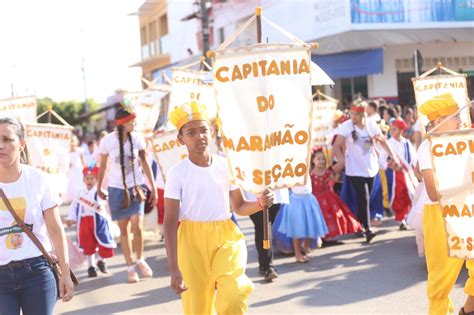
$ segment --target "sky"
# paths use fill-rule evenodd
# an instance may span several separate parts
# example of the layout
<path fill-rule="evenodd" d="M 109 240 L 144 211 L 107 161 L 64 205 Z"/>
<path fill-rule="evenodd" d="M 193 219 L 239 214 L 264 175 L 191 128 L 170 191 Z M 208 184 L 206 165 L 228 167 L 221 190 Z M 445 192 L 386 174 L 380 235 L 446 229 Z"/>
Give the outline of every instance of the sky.
<path fill-rule="evenodd" d="M 144 1 L 140 0 L 1 0 L 0 8 L 0 99 L 11 98 L 12 92 L 16 97 L 32 95 L 39 97 L 49 97 L 56 101 L 71 100 L 83 101 L 86 96 L 102 103 L 119 88 L 134 90 L 141 89 L 141 71 L 140 67 L 130 68 L 129 66 L 140 61 L 140 42 L 138 17 L 133 15 Z M 82 69 L 83 60 L 85 72 L 85 90 Z"/>

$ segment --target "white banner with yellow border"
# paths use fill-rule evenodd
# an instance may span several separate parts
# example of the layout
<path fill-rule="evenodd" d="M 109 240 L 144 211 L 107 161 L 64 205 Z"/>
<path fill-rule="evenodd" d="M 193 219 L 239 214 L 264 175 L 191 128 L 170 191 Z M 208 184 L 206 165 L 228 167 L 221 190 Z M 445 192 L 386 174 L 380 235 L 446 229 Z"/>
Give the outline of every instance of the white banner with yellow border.
<path fill-rule="evenodd" d="M 305 184 L 309 166 L 309 158 L 311 142 L 312 98 L 311 89 L 310 52 L 310 46 L 279 44 L 257 44 L 240 48 L 216 51 L 214 65 L 214 85 L 216 92 L 219 116 L 222 121 L 223 146 L 229 163 L 232 182 L 243 189 L 256 194 L 263 192 L 266 187 L 276 189 Z"/>
<path fill-rule="evenodd" d="M 327 147 L 331 145 L 332 137 L 333 139 L 334 129 L 333 123 L 335 112 L 337 109 L 337 100 L 318 100 L 313 102 L 313 113 L 312 132 L 313 146 L 325 146 Z"/>
<path fill-rule="evenodd" d="M 24 124 L 33 123 L 37 123 L 37 101 L 36 97 L 32 96 L 15 98 L 0 100 L 0 117 L 12 117 L 16 118 Z"/>
<path fill-rule="evenodd" d="M 26 141 L 31 165 L 44 171 L 50 174 L 55 187 L 59 193 L 66 193 L 68 179 L 67 175 L 69 171 L 70 163 L 69 156 L 72 133 L 72 127 L 52 124 L 26 124 Z"/>
<path fill-rule="evenodd" d="M 135 130 L 141 132 L 146 138 L 153 134 L 155 126 L 159 117 L 163 98 L 169 93 L 169 86 L 164 84 L 156 84 L 145 90 L 137 92 L 127 92 L 123 98 L 129 101 L 137 116 Z"/>
<path fill-rule="evenodd" d="M 172 76 L 171 81 L 171 91 L 170 96 L 169 111 L 184 104 L 189 103 L 194 100 L 195 101 L 206 106 L 209 119 L 213 119 L 217 117 L 217 109 L 215 93 L 212 82 L 210 82 L 210 73 L 207 71 L 201 71 L 190 69 L 186 69 L 172 68 L 171 71 Z M 170 129 L 175 128 L 170 124 Z"/>
<path fill-rule="evenodd" d="M 425 133 L 425 129 L 429 122 L 428 117 L 419 111 L 419 109 L 422 104 L 436 96 L 442 95 L 447 93 L 451 94 L 457 104 L 459 109 L 462 109 L 460 113 L 461 123 L 461 129 L 467 129 L 471 128 L 471 122 L 469 108 L 468 104 L 470 104 L 467 91 L 466 75 L 462 74 L 457 75 L 444 75 L 430 76 L 418 78 L 412 78 L 413 82 L 416 102 L 418 108 L 418 121 L 421 125 L 423 133 Z"/>
<path fill-rule="evenodd" d="M 474 259 L 474 253 L 473 249 L 474 241 L 474 130 L 465 130 L 463 131 L 457 131 L 441 134 L 432 134 L 430 138 L 431 144 L 431 152 L 433 163 L 433 167 L 437 184 L 437 188 L 440 195 L 440 204 L 443 217 L 445 221 L 446 227 L 449 256 L 464 259 Z"/>

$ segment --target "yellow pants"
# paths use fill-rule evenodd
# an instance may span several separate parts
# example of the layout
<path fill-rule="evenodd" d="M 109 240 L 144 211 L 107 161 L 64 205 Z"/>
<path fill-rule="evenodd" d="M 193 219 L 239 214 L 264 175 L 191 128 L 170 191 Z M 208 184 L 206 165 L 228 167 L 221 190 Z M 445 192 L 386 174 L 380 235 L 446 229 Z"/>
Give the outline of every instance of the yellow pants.
<path fill-rule="evenodd" d="M 454 286 L 465 260 L 456 258 L 452 258 L 448 256 L 448 252 L 445 226 L 440 207 L 437 203 L 436 205 L 425 205 L 423 212 L 423 228 L 425 247 L 425 252 L 428 274 L 428 285 L 427 290 L 429 301 L 429 314 L 434 315 L 444 315 L 453 312 L 453 306 L 449 294 Z M 474 260 L 466 260 L 466 266 L 469 272 L 469 277 L 464 288 L 464 292 L 469 295 L 474 296 Z"/>
<path fill-rule="evenodd" d="M 247 259 L 247 252 L 244 235 L 232 220 L 212 222 L 200 222 L 182 221 L 178 230 L 178 265 L 188 290 L 181 294 L 185 314 L 239 314 L 244 314 L 247 309 L 247 302 L 249 294 L 253 291 L 253 285 L 251 281 L 245 274 Z"/>

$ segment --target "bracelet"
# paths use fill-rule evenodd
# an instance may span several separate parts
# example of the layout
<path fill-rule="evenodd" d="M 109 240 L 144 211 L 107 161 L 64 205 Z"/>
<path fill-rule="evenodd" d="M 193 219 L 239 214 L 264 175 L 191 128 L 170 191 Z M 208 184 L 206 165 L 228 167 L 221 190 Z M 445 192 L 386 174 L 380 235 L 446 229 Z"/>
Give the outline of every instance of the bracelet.
<path fill-rule="evenodd" d="M 260 197 L 257 197 L 257 201 L 259 206 L 260 206 L 263 210 L 264 206 L 262 202 Z"/>

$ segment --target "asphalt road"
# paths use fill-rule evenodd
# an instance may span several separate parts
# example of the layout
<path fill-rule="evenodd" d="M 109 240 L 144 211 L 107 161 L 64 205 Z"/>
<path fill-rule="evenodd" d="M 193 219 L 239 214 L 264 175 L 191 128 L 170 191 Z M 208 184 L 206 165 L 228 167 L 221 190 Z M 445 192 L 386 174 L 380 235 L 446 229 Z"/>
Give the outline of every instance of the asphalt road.
<path fill-rule="evenodd" d="M 314 251 L 315 257 L 307 264 L 296 264 L 293 257 L 276 254 L 275 265 L 281 276 L 272 283 L 264 282 L 258 272 L 257 254 L 255 249 L 253 237 L 253 226 L 249 218 L 239 218 L 239 223 L 246 236 L 249 255 L 247 274 L 255 283 L 255 290 L 250 297 L 248 314 L 428 314 L 428 301 L 426 295 L 426 272 L 424 259 L 418 258 L 413 230 L 399 231 L 397 224 L 388 218 L 378 229 L 378 235 L 369 246 L 365 244 L 361 238 L 346 238 L 343 245 L 318 249 Z M 146 259 L 155 272 L 153 278 L 145 279 L 135 284 L 128 284 L 125 263 L 118 250 L 116 256 L 108 261 L 109 274 L 105 275 L 99 274 L 98 278 L 88 278 L 85 265 L 77 270 L 80 283 L 74 299 L 67 303 L 57 302 L 56 314 L 182 314 L 181 300 L 170 289 L 164 244 L 151 232 L 146 232 L 145 254 Z M 462 289 L 468 273 L 464 268 L 451 295 L 457 311 L 463 304 L 465 297 Z M 147 218 L 148 226 L 153 226 L 154 218 Z M 69 229 L 68 234 L 72 235 L 73 231 Z"/>

